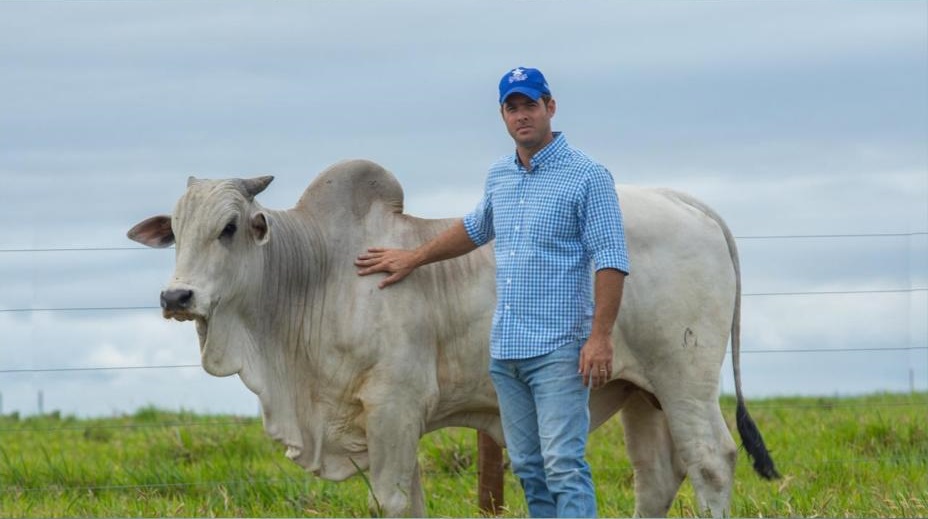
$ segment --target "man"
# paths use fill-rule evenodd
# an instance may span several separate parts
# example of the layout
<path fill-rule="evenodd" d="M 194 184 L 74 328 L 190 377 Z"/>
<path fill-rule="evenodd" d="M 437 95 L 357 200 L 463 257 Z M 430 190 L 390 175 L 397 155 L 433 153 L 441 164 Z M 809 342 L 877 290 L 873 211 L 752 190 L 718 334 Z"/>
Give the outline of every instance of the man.
<path fill-rule="evenodd" d="M 476 209 L 439 236 L 411 251 L 372 247 L 355 260 L 360 275 L 387 272 L 379 287 L 383 288 L 401 280 L 419 266 L 465 254 L 495 238 L 497 305 L 492 325 L 490 373 L 499 399 L 502 422 L 512 468 L 523 486 L 530 514 L 534 517 L 592 517 L 596 515 L 595 493 L 585 451 L 589 428 L 588 391 L 604 385 L 611 377 L 613 350 L 611 337 L 629 267 L 622 221 L 613 179 L 607 170 L 567 144 L 564 134 L 550 129 L 557 105 L 540 70 L 520 67 L 506 73 L 499 83 L 500 114 L 516 146 L 515 154 L 505 157 L 490 167 L 483 198 Z M 591 265 L 595 270 L 595 303 L 592 292 Z"/>

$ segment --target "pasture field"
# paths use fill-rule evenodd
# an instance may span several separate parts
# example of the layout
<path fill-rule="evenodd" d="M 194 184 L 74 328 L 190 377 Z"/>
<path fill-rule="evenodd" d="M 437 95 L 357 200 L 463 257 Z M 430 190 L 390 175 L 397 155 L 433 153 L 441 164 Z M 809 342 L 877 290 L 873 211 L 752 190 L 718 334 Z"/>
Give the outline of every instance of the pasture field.
<path fill-rule="evenodd" d="M 337 484 L 308 476 L 283 456 L 283 448 L 267 438 L 258 419 L 226 416 L 209 416 L 144 409 L 131 416 L 86 420 L 53 415 L 20 419 L 15 416 L 0 416 L 0 517 L 123 516 L 353 517 L 367 515 L 365 480 L 359 476 Z M 749 401 L 749 407 L 784 478 L 770 483 L 755 476 L 743 452 L 739 456 L 732 510 L 735 517 L 928 517 L 928 393 L 897 395 L 884 394 L 850 398 L 781 398 Z M 479 517 L 476 502 L 476 432 L 464 429 L 448 429 L 426 435 L 419 448 L 429 515 L 445 517 Z M 633 472 L 625 453 L 620 421 L 615 418 L 593 433 L 589 455 L 598 489 L 601 517 L 630 516 L 633 511 Z M 526 515 L 520 488 L 511 473 L 507 472 L 505 518 Z M 689 484 L 685 482 L 670 512 L 672 516 L 700 516 Z M 723 409 L 731 429 L 734 419 L 734 398 L 722 397 Z"/>

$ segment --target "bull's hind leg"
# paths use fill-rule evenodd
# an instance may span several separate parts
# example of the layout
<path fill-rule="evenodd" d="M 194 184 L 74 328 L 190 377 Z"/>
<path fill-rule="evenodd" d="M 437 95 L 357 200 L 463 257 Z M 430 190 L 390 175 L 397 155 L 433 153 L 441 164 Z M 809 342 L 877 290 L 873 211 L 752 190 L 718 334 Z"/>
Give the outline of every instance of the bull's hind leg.
<path fill-rule="evenodd" d="M 676 457 L 670 432 L 663 412 L 657 408 L 639 391 L 629 397 L 621 413 L 628 453 L 634 467 L 635 475 L 635 517 L 665 517 L 686 473 Z"/>
<path fill-rule="evenodd" d="M 737 450 L 723 417 L 717 399 L 702 401 L 692 399 L 692 395 L 679 395 L 690 399 L 682 398 L 662 403 L 667 418 L 674 444 L 696 494 L 700 514 L 708 512 L 714 517 L 728 516 Z"/>

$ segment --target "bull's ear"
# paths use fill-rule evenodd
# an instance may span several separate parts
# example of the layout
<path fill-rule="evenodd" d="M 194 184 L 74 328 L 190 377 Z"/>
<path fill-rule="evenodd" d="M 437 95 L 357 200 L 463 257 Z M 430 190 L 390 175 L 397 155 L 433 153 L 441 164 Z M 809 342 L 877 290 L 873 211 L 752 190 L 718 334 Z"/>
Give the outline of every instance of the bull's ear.
<path fill-rule="evenodd" d="M 241 187 L 244 193 L 250 198 L 254 197 L 265 190 L 274 179 L 274 176 L 262 176 L 256 178 L 241 180 Z"/>
<path fill-rule="evenodd" d="M 157 248 L 163 248 L 171 246 L 175 240 L 174 234 L 172 229 L 170 216 L 161 215 L 149 218 L 139 223 L 127 232 L 127 237 L 132 240 L 147 246 Z"/>
<path fill-rule="evenodd" d="M 270 221 L 267 216 L 263 211 L 257 211 L 251 218 L 251 222 L 250 222 L 253 235 L 255 240 L 258 245 L 264 245 L 270 240 Z"/>

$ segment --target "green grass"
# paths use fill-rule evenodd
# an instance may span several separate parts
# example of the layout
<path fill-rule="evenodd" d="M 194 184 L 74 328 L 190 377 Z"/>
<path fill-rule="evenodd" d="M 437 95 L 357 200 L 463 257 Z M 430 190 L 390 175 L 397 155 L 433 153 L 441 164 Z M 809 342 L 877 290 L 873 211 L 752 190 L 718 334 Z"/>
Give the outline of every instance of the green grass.
<path fill-rule="evenodd" d="M 366 485 L 358 476 L 340 484 L 323 481 L 306 474 L 283 456 L 283 448 L 266 438 L 258 419 L 165 412 L 148 408 L 126 417 L 86 420 L 54 415 L 21 419 L 15 416 L 0 417 L 0 517 L 120 516 L 242 516 L 367 516 Z M 909 395 L 880 395 L 841 399 L 781 398 L 748 402 L 783 477 L 774 483 L 761 480 L 752 471 L 743 452 L 739 458 L 732 508 L 732 516 L 928 517 L 928 393 Z M 476 433 L 465 429 L 448 429 L 430 434 L 420 443 L 420 456 L 429 515 L 451 517 L 478 516 L 476 489 Z M 627 458 L 619 420 L 614 419 L 592 434 L 588 456 L 595 472 L 601 516 L 630 516 L 634 509 L 633 471 Z M 517 481 L 507 471 L 505 494 L 507 518 L 527 515 Z M 699 516 L 691 487 L 685 483 L 670 512 L 674 516 Z M 734 417 L 734 400 L 725 396 L 721 404 L 731 427 Z"/>

